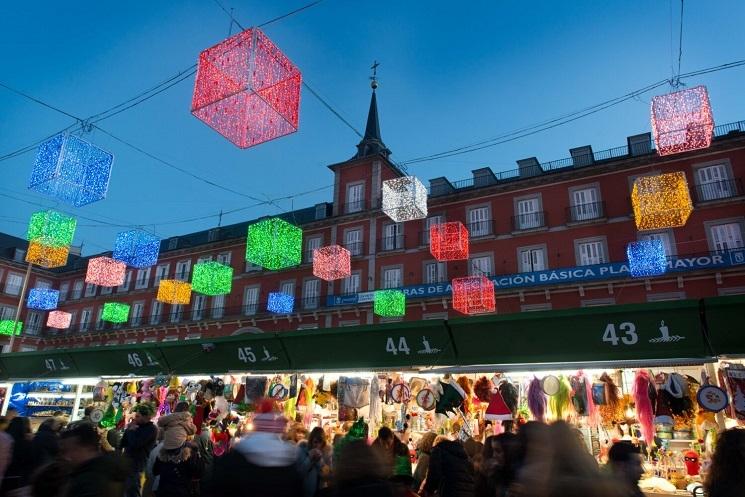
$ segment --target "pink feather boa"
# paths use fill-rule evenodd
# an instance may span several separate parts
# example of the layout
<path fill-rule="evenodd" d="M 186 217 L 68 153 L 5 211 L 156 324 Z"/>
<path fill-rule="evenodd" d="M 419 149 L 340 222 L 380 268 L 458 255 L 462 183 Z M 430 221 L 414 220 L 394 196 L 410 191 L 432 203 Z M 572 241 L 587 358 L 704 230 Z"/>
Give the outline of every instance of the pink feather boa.
<path fill-rule="evenodd" d="M 645 370 L 638 370 L 634 382 L 632 394 L 635 402 L 636 415 L 641 427 L 642 435 L 647 444 L 651 446 L 654 442 L 654 414 L 651 400 L 649 396 L 649 391 L 651 380 L 649 373 Z"/>

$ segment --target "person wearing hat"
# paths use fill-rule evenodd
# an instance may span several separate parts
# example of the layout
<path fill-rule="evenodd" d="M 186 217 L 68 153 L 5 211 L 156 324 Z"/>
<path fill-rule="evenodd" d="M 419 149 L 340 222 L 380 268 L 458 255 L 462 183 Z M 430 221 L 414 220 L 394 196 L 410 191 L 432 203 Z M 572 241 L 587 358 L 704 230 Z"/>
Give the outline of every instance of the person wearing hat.
<path fill-rule="evenodd" d="M 282 439 L 288 420 L 277 411 L 273 400 L 265 399 L 258 404 L 253 420 L 253 430 L 226 454 L 216 460 L 207 495 L 239 497 L 244 496 L 283 497 L 295 497 L 303 495 L 303 481 L 298 470 L 298 448 L 295 444 Z"/>
<path fill-rule="evenodd" d="M 178 427 L 172 427 L 165 431 L 162 446 L 155 461 L 152 474 L 159 478 L 158 486 L 155 492 L 156 497 L 190 497 L 202 474 L 203 466 L 199 452 L 195 446 L 188 442 L 187 431 Z"/>
<path fill-rule="evenodd" d="M 158 429 L 150 420 L 155 413 L 154 408 L 147 402 L 136 405 L 134 418 L 124 432 L 120 445 L 124 455 L 130 460 L 132 471 L 127 481 L 125 497 L 141 497 L 141 493 L 143 473 L 149 453 L 156 444 Z"/>
<path fill-rule="evenodd" d="M 164 438 L 169 431 L 182 431 L 184 437 L 189 439 L 196 434 L 197 429 L 193 422 L 191 414 L 188 411 L 188 404 L 185 402 L 179 402 L 175 408 L 175 412 L 171 414 L 159 417 L 157 423 L 159 430 L 158 438 L 159 442 L 150 452 L 145 467 L 145 482 L 143 493 L 146 497 L 152 494 L 157 490 L 159 479 L 153 472 L 154 466 L 157 459 L 164 444 Z"/>

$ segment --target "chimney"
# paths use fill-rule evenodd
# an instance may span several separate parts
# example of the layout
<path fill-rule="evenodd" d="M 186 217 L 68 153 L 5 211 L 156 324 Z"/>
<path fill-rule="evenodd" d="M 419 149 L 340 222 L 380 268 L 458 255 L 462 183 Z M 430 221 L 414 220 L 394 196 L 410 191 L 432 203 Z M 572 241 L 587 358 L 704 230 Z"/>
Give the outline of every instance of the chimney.
<path fill-rule="evenodd" d="M 536 157 L 532 157 L 530 158 L 522 159 L 517 161 L 519 172 L 519 178 L 525 178 L 539 175 L 543 173 L 541 166 Z"/>
<path fill-rule="evenodd" d="M 582 146 L 570 149 L 570 154 L 572 158 L 573 167 L 577 168 L 586 166 L 594 164 L 594 157 L 591 145 Z"/>
<path fill-rule="evenodd" d="M 437 196 L 446 195 L 454 192 L 455 190 L 453 186 L 446 177 L 440 177 L 429 180 L 430 186 L 430 196 Z"/>
<path fill-rule="evenodd" d="M 491 185 L 497 183 L 497 178 L 489 167 L 484 167 L 476 170 L 472 170 L 474 186 L 477 187 L 481 187 Z"/>

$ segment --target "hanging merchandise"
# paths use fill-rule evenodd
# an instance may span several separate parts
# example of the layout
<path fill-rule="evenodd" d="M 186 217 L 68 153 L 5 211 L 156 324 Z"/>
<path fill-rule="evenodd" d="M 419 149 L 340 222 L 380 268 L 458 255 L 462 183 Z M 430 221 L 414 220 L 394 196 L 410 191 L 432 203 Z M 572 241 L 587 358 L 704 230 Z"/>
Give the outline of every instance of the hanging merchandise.
<path fill-rule="evenodd" d="M 513 414 L 513 417 L 516 417 L 519 405 L 519 391 L 515 384 L 507 379 L 503 379 L 498 386 L 498 391 L 504 400 L 505 403 Z"/>
<path fill-rule="evenodd" d="M 496 310 L 494 284 L 490 279 L 483 275 L 458 278 L 454 278 L 452 282 L 453 308 L 459 312 L 468 315 L 495 312 Z"/>
<path fill-rule="evenodd" d="M 299 122 L 300 89 L 302 78 L 299 70 L 259 28 L 250 28 L 200 52 L 191 108 L 192 114 L 240 148 L 247 148 L 297 131 Z"/>
<path fill-rule="evenodd" d="M 400 382 L 394 384 L 391 389 L 391 397 L 394 403 L 408 403 L 411 398 L 411 391 L 408 385 L 402 380 L 398 381 Z"/>
<path fill-rule="evenodd" d="M 123 262 L 128 266 L 135 268 L 144 268 L 152 266 L 157 263 L 160 249 L 161 241 L 158 237 L 142 230 L 132 230 L 118 233 L 116 239 L 112 257 L 117 260 Z"/>
<path fill-rule="evenodd" d="M 473 390 L 475 395 L 479 401 L 484 403 L 488 403 L 490 399 L 493 386 L 490 380 L 485 376 L 481 376 L 474 384 Z"/>
<path fill-rule="evenodd" d="M 97 257 L 89 259 L 85 280 L 86 283 L 92 284 L 105 287 L 115 287 L 123 284 L 126 276 L 126 264 L 112 258 L 106 257 Z"/>
<path fill-rule="evenodd" d="M 267 388 L 268 378 L 264 376 L 248 376 L 245 380 L 245 403 L 251 405 L 256 405 L 265 395 Z"/>
<path fill-rule="evenodd" d="M 491 421 L 507 421 L 513 419 L 512 411 L 506 404 L 499 391 L 496 391 L 491 394 L 488 406 L 485 413 L 484 418 Z"/>
<path fill-rule="evenodd" d="M 466 395 L 462 404 L 461 407 L 462 412 L 466 413 L 470 413 L 472 409 L 473 401 L 473 392 L 470 381 L 466 376 L 460 376 L 456 380 L 458 384 L 465 393 Z"/>
<path fill-rule="evenodd" d="M 370 404 L 370 384 L 368 380 L 361 378 L 340 377 L 340 383 L 342 389 L 340 393 L 340 404 L 352 408 L 359 409 Z"/>
<path fill-rule="evenodd" d="M 455 414 L 458 408 L 466 397 L 466 393 L 454 379 L 450 378 L 443 382 L 442 380 L 438 382 L 437 389 L 440 391 L 440 395 L 436 402 L 435 411 L 438 414 L 446 414 L 451 413 Z"/>
<path fill-rule="evenodd" d="M 376 315 L 384 317 L 397 317 L 405 315 L 406 303 L 406 297 L 403 291 L 397 290 L 378 290 L 374 292 L 374 301 L 373 310 Z"/>
<path fill-rule="evenodd" d="M 545 394 L 550 397 L 555 395 L 559 392 L 560 388 L 560 382 L 559 378 L 553 375 L 548 375 L 543 378 L 542 382 L 542 388 Z"/>
<path fill-rule="evenodd" d="M 643 277 L 658 276 L 664 274 L 667 269 L 667 258 L 662 240 L 656 239 L 643 240 L 627 244 L 626 252 L 629 265 L 629 270 L 632 277 Z"/>
<path fill-rule="evenodd" d="M 557 386 L 556 393 L 552 394 L 549 399 L 549 407 L 553 415 L 556 420 L 565 420 L 571 411 L 572 410 L 571 393 L 571 387 L 567 378 L 561 375 L 557 378 Z"/>
<path fill-rule="evenodd" d="M 28 309 L 43 310 L 52 310 L 57 309 L 59 297 L 59 291 L 47 288 L 33 288 L 30 289 L 26 304 Z"/>
<path fill-rule="evenodd" d="M 190 302 L 192 287 L 188 282 L 177 280 L 161 279 L 158 286 L 158 290 L 156 300 L 173 305 L 188 305 Z"/>
<path fill-rule="evenodd" d="M 5 320 L 0 320 L 0 335 L 5 335 L 9 336 L 13 334 L 15 329 L 15 335 L 17 336 L 21 334 L 23 326 L 23 321 Z"/>
<path fill-rule="evenodd" d="M 635 406 L 636 417 L 640 424 L 642 436 L 647 444 L 650 446 L 654 443 L 654 418 L 652 401 L 650 398 L 650 393 L 654 388 L 649 373 L 643 369 L 636 372 L 632 394 L 634 400 Z"/>
<path fill-rule="evenodd" d="M 51 247 L 35 242 L 30 242 L 28 248 L 25 259 L 26 262 L 40 266 L 49 269 L 66 266 L 69 254 L 69 247 Z"/>
<path fill-rule="evenodd" d="M 72 317 L 71 313 L 56 310 L 49 313 L 47 320 L 47 326 L 52 328 L 61 329 L 66 329 L 70 326 Z"/>
<path fill-rule="evenodd" d="M 418 178 L 411 176 L 405 176 L 384 181 L 382 187 L 382 209 L 384 213 L 390 217 L 393 221 L 398 223 L 413 220 L 427 218 L 427 189 Z"/>
<path fill-rule="evenodd" d="M 284 385 L 280 376 L 275 376 L 269 385 L 268 390 L 268 396 L 276 401 L 282 401 L 286 400 L 289 394 L 289 389 Z"/>
<path fill-rule="evenodd" d="M 531 414 L 536 421 L 542 422 L 546 422 L 546 412 L 547 404 L 546 397 L 541 380 L 540 381 L 535 375 L 529 384 L 527 394 L 527 401 L 529 410 Z"/>
<path fill-rule="evenodd" d="M 699 388 L 697 395 L 698 404 L 706 411 L 714 413 L 724 410 L 729 404 L 729 398 L 725 390 L 715 385 L 709 384 L 708 381 Z"/>
<path fill-rule="evenodd" d="M 29 189 L 43 194 L 52 196 L 75 207 L 80 207 L 104 199 L 107 193 L 113 160 L 113 155 L 76 136 L 68 134 L 60 134 L 42 143 L 39 147 L 29 183 Z"/>
<path fill-rule="evenodd" d="M 469 256 L 469 232 L 465 225 L 458 221 L 432 225 L 429 232 L 430 246 L 430 253 L 439 261 L 467 260 Z"/>
<path fill-rule="evenodd" d="M 279 218 L 269 218 L 248 226 L 245 260 L 269 270 L 278 270 L 299 265 L 301 261 L 302 241 L 302 229 Z"/>
<path fill-rule="evenodd" d="M 639 231 L 664 229 L 684 226 L 693 210 L 685 172 L 679 171 L 677 172 L 648 176 L 637 177 L 634 181 L 631 199 L 636 226 Z"/>
<path fill-rule="evenodd" d="M 727 364 L 719 369 L 720 384 L 726 387 L 730 400 L 729 408 L 724 412 L 729 418 L 741 421 L 745 421 L 745 366 L 738 364 Z"/>
<path fill-rule="evenodd" d="M 425 387 L 420 390 L 415 396 L 416 402 L 419 407 L 425 411 L 430 411 L 434 409 L 437 401 L 437 397 L 434 391 L 429 387 Z"/>
<path fill-rule="evenodd" d="M 653 97 L 651 104 L 651 124 L 657 151 L 660 156 L 669 155 L 699 149 L 708 148 L 711 144 L 714 127 L 714 122 L 707 90 L 705 86 L 702 85 L 663 95 Z"/>
<path fill-rule="evenodd" d="M 72 244 L 76 228 L 77 222 L 74 218 L 53 210 L 37 211 L 31 216 L 27 233 L 27 240 L 30 242 L 36 242 L 44 246 L 56 248 L 63 247 L 67 247 Z"/>
<path fill-rule="evenodd" d="M 108 302 L 104 304 L 101 320 L 114 323 L 125 323 L 128 319 L 130 309 L 130 305 L 121 303 Z"/>
<path fill-rule="evenodd" d="M 350 251 L 345 248 L 338 245 L 331 245 L 313 250 L 313 275 L 326 281 L 330 281 L 345 278 L 351 275 L 351 256 Z"/>
<path fill-rule="evenodd" d="M 267 307 L 267 311 L 279 314 L 288 314 L 293 312 L 294 304 L 294 296 L 280 292 L 270 292 L 268 296 Z"/>
<path fill-rule="evenodd" d="M 229 294 L 232 287 L 233 267 L 212 261 L 199 263 L 194 265 L 192 277 L 192 291 L 205 295 L 214 296 Z"/>

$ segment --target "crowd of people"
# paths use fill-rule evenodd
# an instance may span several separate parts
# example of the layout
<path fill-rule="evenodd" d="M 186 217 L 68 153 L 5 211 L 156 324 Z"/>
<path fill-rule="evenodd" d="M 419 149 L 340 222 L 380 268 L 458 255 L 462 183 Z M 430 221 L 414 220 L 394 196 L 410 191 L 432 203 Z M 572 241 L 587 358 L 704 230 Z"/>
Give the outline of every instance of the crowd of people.
<path fill-rule="evenodd" d="M 266 401 L 253 417 L 250 429 L 235 435 L 226 451 L 218 451 L 209 436 L 195 425 L 186 403 L 179 403 L 173 413 L 156 418 L 152 406 L 140 403 L 124 430 L 103 431 L 87 417 L 67 425 L 62 417 L 47 418 L 33 435 L 29 419 L 10 411 L 0 422 L 0 497 L 222 497 L 226 496 L 245 497 L 559 497 L 634 497 L 644 495 L 637 484 L 644 473 L 642 454 L 630 441 L 617 442 L 609 451 L 607 464 L 601 467 L 587 450 L 577 431 L 570 424 L 528 422 L 514 433 L 506 432 L 479 441 L 454 439 L 431 432 L 421 435 L 413 451 L 406 432 L 398 433 L 385 426 L 370 434 L 364 420 L 345 424 L 343 433 L 332 433 L 318 426 L 308 432 L 303 423 L 289 422 Z M 745 429 L 729 429 L 720 435 L 704 485 L 707 497 L 745 497 Z"/>

